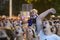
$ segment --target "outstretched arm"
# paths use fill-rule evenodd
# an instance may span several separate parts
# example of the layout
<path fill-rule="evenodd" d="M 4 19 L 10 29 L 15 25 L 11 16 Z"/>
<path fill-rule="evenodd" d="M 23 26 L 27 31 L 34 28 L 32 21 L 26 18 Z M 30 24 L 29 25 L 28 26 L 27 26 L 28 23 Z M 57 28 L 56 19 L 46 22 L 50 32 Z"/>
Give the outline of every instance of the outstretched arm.
<path fill-rule="evenodd" d="M 50 12 L 54 14 L 56 13 L 56 10 L 54 8 L 50 8 L 52 9 L 49 9 L 45 11 L 38 16 L 36 20 L 37 27 L 38 33 L 40 31 L 42 27 L 41 28 L 42 24 L 41 21 L 39 21 L 50 13 Z"/>
<path fill-rule="evenodd" d="M 50 13 L 51 13 L 55 14 L 56 12 L 57 11 L 53 8 L 51 8 L 47 10 L 40 14 L 40 15 L 36 18 L 40 20 L 41 19 L 48 15 Z"/>

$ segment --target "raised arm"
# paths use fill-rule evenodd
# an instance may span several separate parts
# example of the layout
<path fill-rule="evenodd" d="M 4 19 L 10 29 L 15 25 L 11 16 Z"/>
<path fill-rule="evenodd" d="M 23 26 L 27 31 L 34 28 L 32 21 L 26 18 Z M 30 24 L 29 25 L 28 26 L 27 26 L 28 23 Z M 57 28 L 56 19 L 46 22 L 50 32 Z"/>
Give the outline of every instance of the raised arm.
<path fill-rule="evenodd" d="M 54 14 L 56 13 L 56 10 L 54 8 L 50 8 L 52 9 L 49 9 L 45 11 L 38 16 L 36 20 L 36 24 L 38 32 L 39 33 L 42 28 L 42 24 L 41 19 L 48 15 L 50 12 Z"/>
<path fill-rule="evenodd" d="M 43 18 L 49 14 L 50 13 L 51 13 L 55 14 L 56 12 L 57 11 L 53 8 L 51 8 L 47 10 L 40 14 L 37 18 L 39 20 Z"/>

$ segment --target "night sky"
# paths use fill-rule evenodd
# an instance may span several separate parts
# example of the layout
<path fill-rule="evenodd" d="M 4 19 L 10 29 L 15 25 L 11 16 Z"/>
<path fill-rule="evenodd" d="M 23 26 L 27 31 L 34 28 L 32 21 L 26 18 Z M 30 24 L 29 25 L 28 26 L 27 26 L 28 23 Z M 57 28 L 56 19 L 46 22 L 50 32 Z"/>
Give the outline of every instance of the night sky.
<path fill-rule="evenodd" d="M 55 15 L 60 15 L 60 0 L 39 0 L 36 2 L 32 1 L 31 4 L 33 4 L 33 8 L 36 8 L 38 10 L 38 14 L 39 14 L 46 10 L 50 8 L 55 8 L 57 12 Z M 13 5 L 12 3 L 13 7 L 13 15 L 17 16 L 20 12 L 22 9 L 22 4 L 26 4 L 28 3 L 24 0 L 13 0 Z M 9 0 L 0 0 L 0 15 L 7 15 L 8 17 L 9 13 Z"/>

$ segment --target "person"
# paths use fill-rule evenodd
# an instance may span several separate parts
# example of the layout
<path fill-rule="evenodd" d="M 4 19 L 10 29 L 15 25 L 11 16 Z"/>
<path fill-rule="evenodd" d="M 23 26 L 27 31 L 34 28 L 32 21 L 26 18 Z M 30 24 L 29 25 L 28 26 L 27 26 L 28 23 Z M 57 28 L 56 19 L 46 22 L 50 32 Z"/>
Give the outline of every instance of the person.
<path fill-rule="evenodd" d="M 8 40 L 7 37 L 7 35 L 4 29 L 3 24 L 1 18 L 0 20 L 0 40 Z"/>
<path fill-rule="evenodd" d="M 39 12 L 35 9 L 32 9 L 30 12 L 30 17 L 28 21 L 28 25 L 30 28 L 33 24 L 35 27 L 33 28 L 36 28 L 35 32 L 37 30 L 36 23 L 36 19 L 38 15 L 37 12 Z"/>
<path fill-rule="evenodd" d="M 47 16 L 49 13 L 53 13 L 53 14 L 56 13 L 56 10 L 54 8 L 51 8 L 45 11 L 39 15 L 36 13 L 39 12 L 36 9 L 32 9 L 30 14 L 30 19 L 28 20 L 28 26 L 32 26 L 33 23 L 35 23 L 36 24 L 36 34 L 38 34 L 40 31 L 42 26 L 42 20 L 44 17 Z M 33 22 L 34 21 L 34 22 Z"/>
<path fill-rule="evenodd" d="M 5 31 L 7 35 L 10 39 L 10 40 L 14 40 L 14 34 L 11 28 L 12 28 L 12 25 L 9 20 L 8 21 L 6 17 L 1 19 L 3 19 L 3 25 L 5 29 Z"/>
<path fill-rule="evenodd" d="M 51 31 L 52 26 L 50 24 L 52 23 L 48 21 L 43 21 L 43 25 L 42 29 L 43 33 L 43 37 L 40 32 L 38 35 L 40 38 L 39 40 L 60 40 L 60 37 L 55 34 L 54 35 Z"/>
<path fill-rule="evenodd" d="M 35 31 L 38 36 L 39 32 L 40 32 L 43 37 L 44 35 L 42 29 L 42 22 L 43 18 L 49 14 L 50 13 L 51 13 L 55 14 L 56 12 L 57 11 L 53 8 L 51 8 L 45 11 L 39 15 L 37 14 L 37 10 L 36 9 L 32 9 L 31 14 L 30 12 L 30 17 L 31 15 L 29 22 L 28 20 L 28 25 L 31 27 L 33 23 L 32 19 L 33 20 L 34 19 L 36 26 L 36 31 Z"/>
<path fill-rule="evenodd" d="M 36 23 L 38 34 L 42 28 L 42 21 L 44 18 L 45 17 L 49 14 L 51 13 L 54 14 L 56 13 L 56 10 L 53 8 L 51 8 L 45 11 L 39 15 L 38 16 L 36 19 Z"/>
<path fill-rule="evenodd" d="M 15 31 L 14 31 L 16 38 L 16 40 L 23 40 L 23 33 L 22 28 L 18 25 L 15 26 Z"/>

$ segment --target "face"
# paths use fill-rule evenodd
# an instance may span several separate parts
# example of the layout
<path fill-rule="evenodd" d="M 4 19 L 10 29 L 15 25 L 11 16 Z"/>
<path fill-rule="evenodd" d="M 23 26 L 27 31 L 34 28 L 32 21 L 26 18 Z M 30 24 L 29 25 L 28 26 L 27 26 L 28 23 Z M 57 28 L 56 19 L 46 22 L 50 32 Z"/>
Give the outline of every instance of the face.
<path fill-rule="evenodd" d="M 35 16 L 35 13 L 33 12 L 31 12 L 30 16 L 33 17 Z"/>
<path fill-rule="evenodd" d="M 37 10 L 33 9 L 32 11 L 31 9 L 30 16 L 32 16 L 32 17 L 37 15 Z"/>
<path fill-rule="evenodd" d="M 48 21 L 44 21 L 43 24 L 43 31 L 45 34 L 49 31 L 50 27 L 48 26 L 50 26 Z"/>

